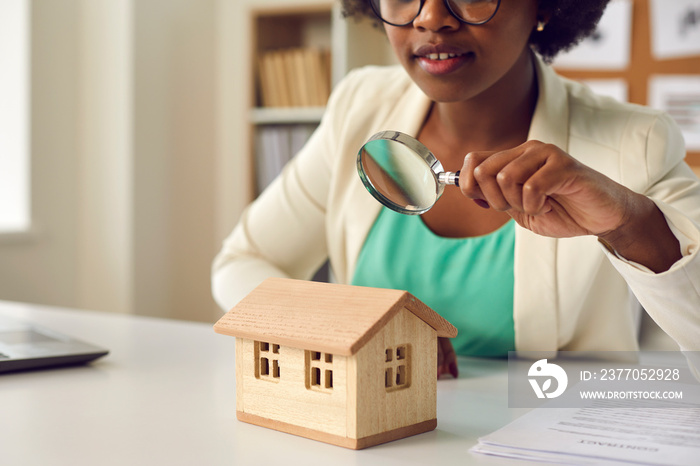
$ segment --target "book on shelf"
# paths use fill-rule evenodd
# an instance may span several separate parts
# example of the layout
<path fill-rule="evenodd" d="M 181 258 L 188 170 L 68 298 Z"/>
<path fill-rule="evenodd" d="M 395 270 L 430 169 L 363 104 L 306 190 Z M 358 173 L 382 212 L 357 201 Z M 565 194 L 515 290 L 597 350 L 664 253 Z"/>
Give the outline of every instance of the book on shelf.
<path fill-rule="evenodd" d="M 330 92 L 330 56 L 328 51 L 310 47 L 297 47 L 263 52 L 258 59 L 258 83 L 261 105 L 265 107 L 302 107 L 325 106 Z"/>
<path fill-rule="evenodd" d="M 300 151 L 315 129 L 316 124 L 295 124 L 291 125 L 261 125 L 256 132 L 256 154 L 255 152 L 257 192 L 262 192 L 277 176 L 296 153 Z"/>

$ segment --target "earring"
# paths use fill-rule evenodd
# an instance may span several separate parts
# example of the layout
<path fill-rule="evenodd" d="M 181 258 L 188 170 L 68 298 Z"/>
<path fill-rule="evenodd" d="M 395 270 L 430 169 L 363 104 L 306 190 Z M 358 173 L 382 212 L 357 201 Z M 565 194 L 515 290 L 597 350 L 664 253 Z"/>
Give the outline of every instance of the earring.
<path fill-rule="evenodd" d="M 538 32 L 542 32 L 544 30 L 546 23 L 543 21 L 538 21 L 536 29 Z"/>

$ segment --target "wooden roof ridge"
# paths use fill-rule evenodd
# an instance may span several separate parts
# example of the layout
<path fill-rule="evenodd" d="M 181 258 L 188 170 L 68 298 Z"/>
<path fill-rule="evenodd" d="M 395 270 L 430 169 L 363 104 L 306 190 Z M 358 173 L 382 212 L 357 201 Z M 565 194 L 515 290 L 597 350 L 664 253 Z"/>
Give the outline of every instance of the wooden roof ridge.
<path fill-rule="evenodd" d="M 262 283 L 217 322 L 213 329 L 218 333 L 243 338 L 258 340 L 287 346 L 348 356 L 355 354 L 404 307 L 434 329 L 439 337 L 454 337 L 457 333 L 456 328 L 442 317 L 407 291 L 364 287 L 279 278 L 269 278 Z"/>

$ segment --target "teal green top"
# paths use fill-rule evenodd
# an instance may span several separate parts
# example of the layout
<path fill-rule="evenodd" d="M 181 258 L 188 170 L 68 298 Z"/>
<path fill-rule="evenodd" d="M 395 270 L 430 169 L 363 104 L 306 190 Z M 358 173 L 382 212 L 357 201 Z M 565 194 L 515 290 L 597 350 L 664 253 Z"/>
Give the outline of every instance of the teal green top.
<path fill-rule="evenodd" d="M 497 230 L 484 236 L 465 238 L 447 238 L 436 235 L 427 227 L 419 216 L 399 214 L 383 207 L 368 235 L 358 258 L 352 285 L 407 290 L 453 324 L 458 330 L 458 335 L 452 342 L 457 354 L 469 356 L 506 357 L 509 351 L 515 351 L 513 313 L 514 259 L 515 228 L 513 219 Z"/>

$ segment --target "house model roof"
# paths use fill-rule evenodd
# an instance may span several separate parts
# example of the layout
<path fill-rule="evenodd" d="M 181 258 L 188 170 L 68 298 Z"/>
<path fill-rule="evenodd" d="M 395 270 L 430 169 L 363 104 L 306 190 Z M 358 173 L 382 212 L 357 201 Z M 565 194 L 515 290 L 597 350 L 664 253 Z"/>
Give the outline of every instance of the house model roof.
<path fill-rule="evenodd" d="M 439 337 L 454 337 L 458 334 L 455 327 L 411 294 L 404 291 L 275 278 L 269 278 L 256 288 L 215 324 L 214 329 L 218 333 L 243 338 L 265 341 L 287 346 L 348 356 L 354 354 L 398 312 L 404 307 L 435 329 Z"/>

